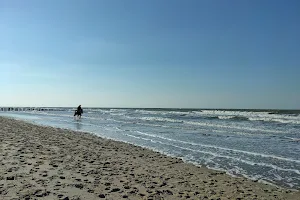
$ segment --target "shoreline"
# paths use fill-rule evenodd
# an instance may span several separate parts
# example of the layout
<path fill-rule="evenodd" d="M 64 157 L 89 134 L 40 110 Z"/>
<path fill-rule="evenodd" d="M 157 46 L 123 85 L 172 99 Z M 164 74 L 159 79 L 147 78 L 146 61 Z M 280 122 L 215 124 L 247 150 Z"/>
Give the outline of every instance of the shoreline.
<path fill-rule="evenodd" d="M 164 155 L 154 151 L 128 143 L 107 139 L 88 133 L 35 125 L 21 120 L 17 120 L 4 117 L 0 117 L 0 157 L 2 165 L 0 165 L 0 199 L 30 199 L 38 197 L 45 199 L 97 199 L 101 198 L 112 199 L 214 199 L 298 199 L 300 192 L 254 181 L 241 177 L 233 177 L 223 172 L 197 166 L 191 163 L 185 163 L 181 159 Z"/>

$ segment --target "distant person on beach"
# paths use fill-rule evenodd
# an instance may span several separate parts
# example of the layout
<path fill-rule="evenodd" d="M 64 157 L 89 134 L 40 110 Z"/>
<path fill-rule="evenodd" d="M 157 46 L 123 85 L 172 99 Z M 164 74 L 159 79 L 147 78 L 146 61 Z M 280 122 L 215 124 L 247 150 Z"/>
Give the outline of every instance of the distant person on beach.
<path fill-rule="evenodd" d="M 83 109 L 82 109 L 80 104 L 77 108 L 77 109 L 74 114 L 74 118 L 76 115 L 79 116 L 80 119 L 83 112 Z"/>

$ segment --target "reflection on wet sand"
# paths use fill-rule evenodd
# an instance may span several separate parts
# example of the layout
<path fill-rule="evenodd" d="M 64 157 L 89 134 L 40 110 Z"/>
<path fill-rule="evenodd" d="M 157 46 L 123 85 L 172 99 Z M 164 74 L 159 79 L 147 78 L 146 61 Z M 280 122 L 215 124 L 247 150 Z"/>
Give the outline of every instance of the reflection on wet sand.
<path fill-rule="evenodd" d="M 82 125 L 80 121 L 76 121 L 75 124 L 76 131 L 77 130 L 81 130 L 82 129 Z"/>

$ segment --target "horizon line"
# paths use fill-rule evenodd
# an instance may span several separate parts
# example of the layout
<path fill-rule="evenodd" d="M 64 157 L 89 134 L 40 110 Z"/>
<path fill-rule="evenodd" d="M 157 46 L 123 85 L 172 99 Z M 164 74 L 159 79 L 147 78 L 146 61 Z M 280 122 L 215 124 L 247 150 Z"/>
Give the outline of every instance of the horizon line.
<path fill-rule="evenodd" d="M 88 109 L 94 108 L 99 109 L 171 109 L 190 110 L 295 110 L 300 111 L 300 108 L 293 108 L 289 109 L 285 108 L 192 108 L 186 107 L 188 108 L 170 107 L 102 107 L 89 106 L 85 107 L 82 107 Z M 75 108 L 78 106 L 0 106 L 0 108 Z"/>

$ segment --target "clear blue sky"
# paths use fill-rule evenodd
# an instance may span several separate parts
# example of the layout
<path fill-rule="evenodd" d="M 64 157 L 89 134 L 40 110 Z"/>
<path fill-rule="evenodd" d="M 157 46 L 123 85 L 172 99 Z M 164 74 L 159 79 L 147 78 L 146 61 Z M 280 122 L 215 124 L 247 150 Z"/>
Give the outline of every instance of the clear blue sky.
<path fill-rule="evenodd" d="M 88 1 L 84 0 L 18 0 L 0 0 L 0 76 L 1 106 L 76 106 L 81 103 L 85 107 L 89 106 L 106 107 L 157 107 L 230 108 L 275 108 L 300 109 L 300 1 L 296 0 L 283 1 L 275 0 L 237 0 L 233 1 L 211 0 L 105 0 Z"/>

